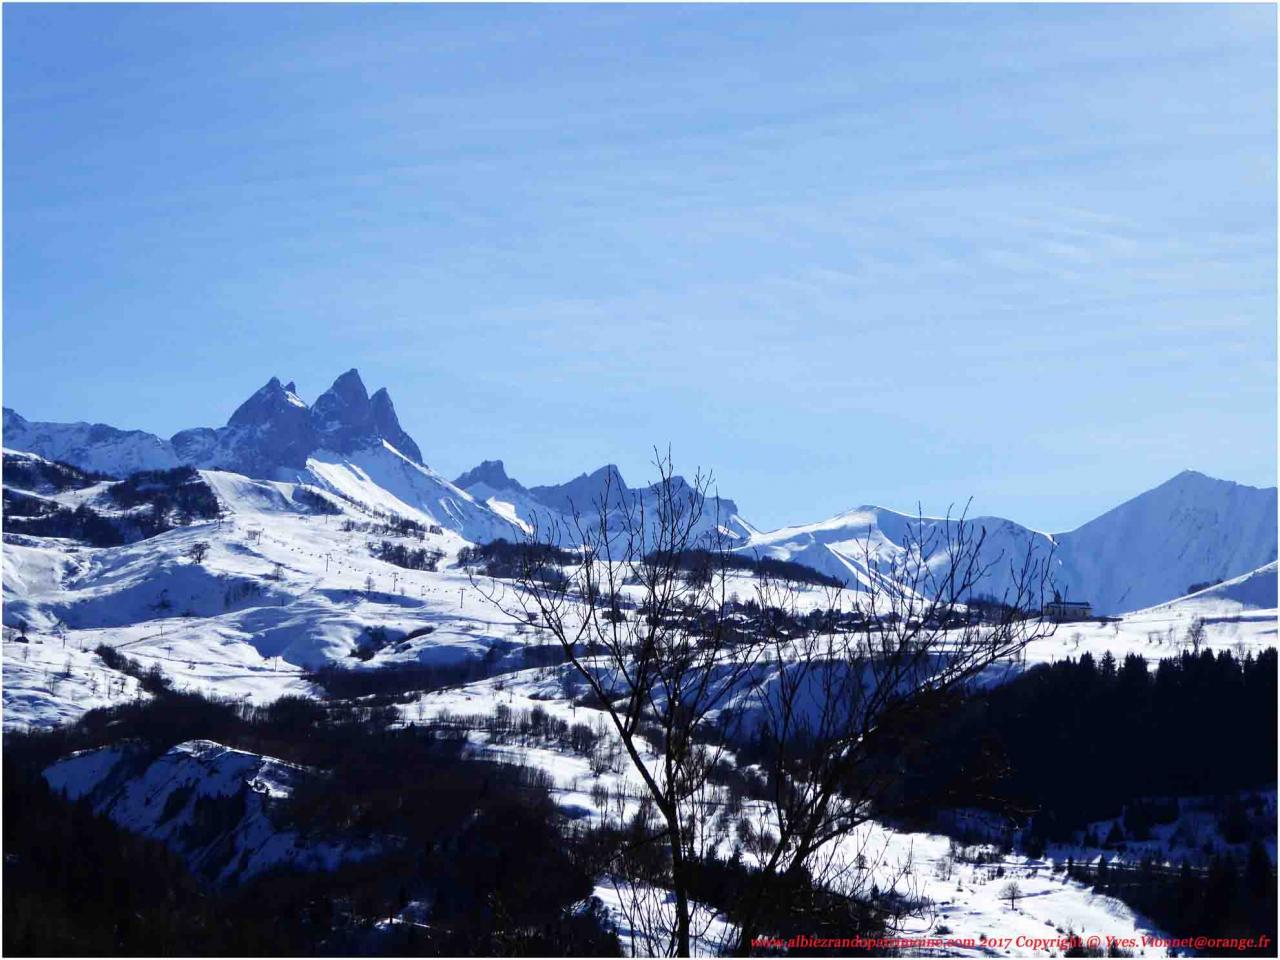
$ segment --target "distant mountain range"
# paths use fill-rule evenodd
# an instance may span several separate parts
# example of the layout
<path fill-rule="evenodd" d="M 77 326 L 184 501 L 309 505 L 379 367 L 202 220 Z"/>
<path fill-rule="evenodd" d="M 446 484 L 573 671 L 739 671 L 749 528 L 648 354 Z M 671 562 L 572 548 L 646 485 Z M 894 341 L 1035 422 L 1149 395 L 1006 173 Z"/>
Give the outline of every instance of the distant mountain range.
<path fill-rule="evenodd" d="M 388 443 L 405 459 L 423 466 L 420 449 L 401 427 L 389 394 L 384 388 L 369 396 L 357 370 L 352 369 L 338 378 L 310 407 L 297 395 L 295 383 L 282 384 L 275 376 L 239 406 L 224 427 L 186 429 L 166 439 L 141 431 L 125 431 L 103 424 L 29 422 L 7 407 L 3 410 L 5 441 L 9 448 L 26 450 L 88 470 L 118 476 L 142 470 L 188 465 L 204 469 L 222 469 L 257 478 L 277 479 L 282 472 L 306 469 L 308 459 L 318 451 L 350 455 Z"/>
<path fill-rule="evenodd" d="M 617 516 L 626 503 L 643 504 L 647 516 L 656 517 L 657 485 L 632 488 L 625 483 L 616 465 L 610 464 L 561 484 L 527 488 L 507 475 L 502 460 L 489 460 L 454 479 L 454 484 L 502 515 L 508 517 L 525 529 L 556 530 L 566 537 L 579 525 L 586 529 L 599 525 L 599 504 L 606 504 L 610 518 Z M 716 496 L 707 496 L 699 524 L 693 529 L 696 537 L 717 527 L 732 545 L 743 546 L 759 532 L 740 516 L 736 502 Z M 688 487 L 684 478 L 676 477 L 677 491 Z"/>
<path fill-rule="evenodd" d="M 259 479 L 309 483 L 381 510 L 452 528 L 471 541 L 484 541 L 518 532 L 510 521 L 479 503 L 424 464 L 418 446 L 401 427 L 388 391 L 380 389 L 370 397 L 358 372 L 353 369 L 343 374 L 310 406 L 298 396 L 295 384 L 274 377 L 237 408 L 224 427 L 186 429 L 166 439 L 140 431 L 124 431 L 102 424 L 29 422 L 7 407 L 4 411 L 4 442 L 7 448 L 31 452 L 87 470 L 118 476 L 147 469 L 166 469 L 181 465 L 232 472 Z"/>
<path fill-rule="evenodd" d="M 385 387 L 369 396 L 357 370 L 345 372 L 311 405 L 300 398 L 294 383 L 273 378 L 238 407 L 224 427 L 186 429 L 167 439 L 141 431 L 127 431 L 103 424 L 31 422 L 4 408 L 4 446 L 112 476 L 185 465 L 240 474 L 257 479 L 308 483 L 371 508 L 451 529 L 472 542 L 518 537 L 533 528 L 569 535 L 575 523 L 597 523 L 595 506 L 609 489 L 609 509 L 616 512 L 624 495 L 652 501 L 653 489 L 627 487 L 616 467 L 608 465 L 559 485 L 526 487 L 508 475 L 501 460 L 487 460 L 450 481 L 426 466 L 419 445 L 404 431 Z M 1277 488 L 1255 488 L 1186 471 L 1072 531 L 1050 535 L 997 516 L 972 518 L 966 522 L 986 531 L 986 557 L 1000 558 L 978 588 L 999 596 L 1009 584 L 1008 561 L 1031 547 L 1041 557 L 1051 556 L 1055 584 L 1065 597 L 1089 601 L 1097 613 L 1115 614 L 1152 606 L 1187 594 L 1191 586 L 1235 578 L 1277 561 Z M 823 521 L 763 532 L 744 519 L 732 499 L 710 499 L 701 531 L 718 525 L 736 548 L 803 564 L 857 586 L 864 585 L 904 550 L 912 517 L 878 506 L 863 506 Z M 948 520 L 927 521 L 940 537 Z"/>
<path fill-rule="evenodd" d="M 1144 608 L 1189 593 L 1194 584 L 1228 580 L 1276 560 L 1277 488 L 1258 489 L 1186 470 L 1162 484 L 1118 506 L 1072 531 L 1050 535 L 999 517 L 975 517 L 966 522 L 987 532 L 984 553 L 991 561 L 1001 557 L 979 588 L 1000 597 L 1011 582 L 1008 561 L 1022 557 L 1030 544 L 1040 558 L 1052 557 L 1051 569 L 1055 585 L 1065 598 L 1088 601 L 1096 613 L 1115 614 Z M 870 579 L 867 558 L 884 562 L 901 553 L 912 517 L 876 506 L 865 506 L 824 521 L 758 534 L 750 540 L 751 548 L 774 557 L 796 561 L 856 584 Z M 946 521 L 934 520 L 927 523 L 940 529 Z"/>

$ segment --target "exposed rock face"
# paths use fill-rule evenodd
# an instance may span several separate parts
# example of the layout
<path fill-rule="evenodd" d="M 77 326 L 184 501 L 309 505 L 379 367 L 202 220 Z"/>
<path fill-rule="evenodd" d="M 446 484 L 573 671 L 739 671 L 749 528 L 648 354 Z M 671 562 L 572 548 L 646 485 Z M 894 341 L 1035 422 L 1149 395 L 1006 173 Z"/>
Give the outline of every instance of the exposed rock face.
<path fill-rule="evenodd" d="M 388 391 L 384 387 L 376 391 L 371 398 L 374 426 L 378 434 L 403 454 L 419 464 L 424 464 L 420 450 L 411 437 L 402 429 Z"/>
<path fill-rule="evenodd" d="M 286 415 L 290 409 L 305 411 L 305 406 L 300 407 L 290 402 L 290 395 L 282 385 L 277 377 L 272 377 L 267 383 L 250 397 L 233 413 L 228 422 L 228 426 L 254 426 L 271 422 L 277 416 Z"/>
<path fill-rule="evenodd" d="M 270 381 L 243 403 L 232 415 L 226 427 L 216 430 L 185 431 L 174 436 L 171 441 L 181 457 L 202 466 L 219 467 L 252 476 L 268 476 L 279 467 L 303 468 L 317 441 L 309 410 L 304 402 L 273 376 Z"/>
<path fill-rule="evenodd" d="M 485 460 L 477 466 L 461 474 L 454 482 L 456 486 L 465 489 L 478 485 L 483 484 L 496 491 L 511 490 L 522 491 L 526 490 L 519 482 L 509 477 L 502 460 Z"/>
<path fill-rule="evenodd" d="M 311 428 L 314 432 L 316 447 L 339 452 L 349 452 L 375 445 L 383 439 L 415 463 L 423 464 L 421 451 L 416 443 L 401 427 L 394 405 L 386 388 L 380 388 L 370 397 L 357 370 L 353 369 L 341 375 L 327 391 L 319 397 L 309 412 Z"/>
<path fill-rule="evenodd" d="M 354 368 L 341 375 L 328 390 L 317 399 L 311 410 L 311 420 L 321 448 L 338 452 L 346 452 L 371 446 L 378 438 L 372 404 L 358 372 Z"/>

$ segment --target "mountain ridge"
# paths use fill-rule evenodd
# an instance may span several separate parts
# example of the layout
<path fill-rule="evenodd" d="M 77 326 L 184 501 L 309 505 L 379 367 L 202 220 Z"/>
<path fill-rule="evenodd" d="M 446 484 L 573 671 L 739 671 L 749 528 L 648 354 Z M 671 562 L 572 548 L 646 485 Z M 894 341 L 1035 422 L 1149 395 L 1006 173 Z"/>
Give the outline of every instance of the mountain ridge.
<path fill-rule="evenodd" d="M 357 369 L 345 371 L 310 406 L 298 395 L 296 383 L 273 376 L 234 410 L 223 427 L 183 429 L 167 440 L 141 430 L 121 430 L 105 424 L 32 422 L 4 407 L 4 446 L 113 476 L 186 465 L 205 470 L 223 470 L 258 479 L 312 484 L 383 511 L 451 529 L 471 542 L 518 537 L 536 528 L 542 533 L 598 523 L 595 506 L 609 491 L 607 513 L 616 514 L 628 497 L 651 503 L 654 486 L 628 487 L 616 464 L 607 464 L 558 484 L 524 485 L 509 475 L 501 459 L 485 460 L 450 481 L 427 467 L 420 448 L 402 427 L 386 387 L 369 394 Z M 1090 602 L 1100 614 L 1145 608 L 1183 595 L 1190 584 L 1239 577 L 1276 560 L 1276 487 L 1254 487 L 1187 469 L 1069 531 L 1050 534 L 1002 517 L 972 517 L 963 521 L 973 533 L 985 528 L 990 551 L 1003 557 L 1018 555 L 1030 545 L 1037 556 L 1051 561 L 1055 584 L 1065 596 Z M 804 564 L 860 587 L 871 583 L 906 550 L 911 525 L 919 518 L 935 536 L 954 532 L 960 518 L 922 517 L 877 505 L 861 505 L 822 520 L 761 531 L 744 519 L 733 500 L 712 496 L 698 536 L 720 529 L 733 548 Z M 980 584 L 982 591 L 1000 594 L 1010 581 L 995 571 Z"/>
<path fill-rule="evenodd" d="M 356 368 L 344 372 L 310 406 L 300 398 L 293 380 L 285 384 L 275 375 L 240 404 L 222 427 L 199 427 L 179 431 L 167 440 L 143 431 L 120 431 L 105 425 L 41 423 L 28 421 L 10 408 L 4 408 L 4 441 L 13 447 L 89 470 L 118 477 L 144 470 L 168 469 L 179 466 L 233 472 L 253 479 L 307 483 L 431 526 L 449 527 L 470 541 L 516 535 L 519 526 L 485 506 L 426 466 L 417 443 L 403 430 L 386 387 L 369 394 Z"/>
<path fill-rule="evenodd" d="M 141 430 L 120 430 L 105 424 L 40 422 L 28 421 L 11 408 L 4 407 L 4 431 L 12 448 L 24 449 L 88 470 L 114 474 L 184 465 L 205 469 L 232 469 L 251 477 L 270 478 L 281 468 L 304 468 L 307 456 L 318 449 L 344 453 L 375 446 L 383 439 L 409 459 L 425 467 L 420 448 L 401 426 L 387 387 L 369 395 L 356 368 L 344 372 L 310 406 L 299 397 L 294 380 L 284 384 L 274 375 L 234 410 L 223 427 L 189 427 L 166 438 Z"/>

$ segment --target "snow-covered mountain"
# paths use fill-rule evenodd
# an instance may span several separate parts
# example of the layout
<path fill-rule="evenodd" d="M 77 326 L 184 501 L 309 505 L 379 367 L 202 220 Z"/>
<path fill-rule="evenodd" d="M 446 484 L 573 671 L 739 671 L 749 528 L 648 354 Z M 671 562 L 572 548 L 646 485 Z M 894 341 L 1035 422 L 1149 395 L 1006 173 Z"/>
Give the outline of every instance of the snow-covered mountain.
<path fill-rule="evenodd" d="M 484 541 L 519 533 L 508 518 L 482 504 L 425 465 L 418 445 L 401 427 L 392 401 L 385 387 L 369 396 L 357 370 L 348 370 L 310 406 L 300 398 L 294 383 L 273 378 L 237 408 L 224 427 L 184 429 L 167 440 L 141 431 L 120 431 L 104 425 L 31 423 L 6 407 L 3 430 L 10 449 L 30 452 L 84 469 L 120 477 L 139 470 L 172 468 L 181 465 L 236 473 L 251 478 L 314 485 L 372 508 L 455 531 L 469 541 Z"/>
<path fill-rule="evenodd" d="M 357 370 L 346 371 L 309 406 L 292 383 L 273 378 L 237 408 L 223 427 L 183 430 L 167 440 L 141 431 L 124 431 L 102 424 L 29 422 L 10 409 L 4 409 L 4 446 L 113 476 L 180 465 L 323 489 L 361 506 L 448 530 L 471 542 L 518 538 L 536 527 L 571 541 L 576 515 L 588 526 L 597 522 L 595 505 L 609 486 L 610 509 L 616 513 L 623 498 L 638 498 L 653 516 L 654 487 L 628 487 L 615 466 L 609 464 L 560 484 L 527 487 L 509 476 L 501 460 L 487 460 L 450 481 L 426 465 L 420 448 L 401 426 L 387 389 L 368 394 Z M 1112 614 L 1141 609 L 1184 595 L 1192 585 L 1237 577 L 1276 560 L 1276 490 L 1254 488 L 1187 471 L 1071 531 L 1051 535 L 996 516 L 970 519 L 973 533 L 985 528 L 984 560 L 993 565 L 977 590 L 1002 596 L 1010 583 L 1009 562 L 1031 547 L 1041 559 L 1053 551 L 1052 573 L 1055 587 L 1068 598 L 1090 601 L 1097 613 Z M 826 520 L 762 532 L 744 519 L 732 499 L 710 498 L 699 533 L 709 532 L 718 524 L 738 550 L 804 564 L 859 588 L 903 556 L 912 517 L 880 506 L 863 506 Z M 927 520 L 926 536 L 944 537 L 956 528 L 937 518 Z"/>
<path fill-rule="evenodd" d="M 998 517 L 977 517 L 967 521 L 975 531 L 985 530 L 984 557 L 996 565 L 978 586 L 978 591 L 1001 596 L 1010 583 L 1009 560 L 1022 558 L 1030 544 L 1037 558 L 1052 556 L 1052 584 L 1064 597 L 1090 602 L 1095 613 L 1111 615 L 1142 609 L 1187 594 L 1192 585 L 1238 577 L 1277 559 L 1277 488 L 1259 489 L 1187 471 L 1067 533 L 1047 534 Z M 864 506 L 824 521 L 757 534 L 749 539 L 743 549 L 803 564 L 844 579 L 854 587 L 868 583 L 878 564 L 885 566 L 903 555 L 913 517 L 880 507 Z M 945 520 L 926 517 L 924 536 L 945 537 Z"/>
<path fill-rule="evenodd" d="M 877 506 L 863 506 L 823 521 L 754 534 L 741 549 L 747 552 L 803 564 L 846 582 L 853 589 L 863 589 L 877 582 L 883 586 L 896 563 L 901 563 L 917 539 L 931 549 L 929 568 L 939 574 L 946 557 L 947 539 L 955 540 L 960 534 L 958 519 L 925 518 L 917 531 L 918 518 Z M 1007 597 L 1013 582 L 1010 566 L 1013 561 L 1020 563 L 1030 548 L 1034 560 L 1043 563 L 1049 560 L 1053 546 L 1051 537 L 995 516 L 965 519 L 964 537 L 974 543 L 982 536 L 980 559 L 989 568 L 975 585 L 973 593 Z"/>
<path fill-rule="evenodd" d="M 118 430 L 104 424 L 51 424 L 27 421 L 6 406 L 3 425 L 10 449 L 29 452 L 87 470 L 117 476 L 183 465 L 210 470 L 228 470 L 259 479 L 278 479 L 279 471 L 302 470 L 313 452 L 355 453 L 387 443 L 416 465 L 423 466 L 421 450 L 402 427 L 386 387 L 369 396 L 357 370 L 347 370 L 310 407 L 299 395 L 293 381 L 283 385 L 275 376 L 236 409 L 225 426 L 180 430 L 167 440 L 141 430 Z"/>
<path fill-rule="evenodd" d="M 1071 597 L 1090 601 L 1098 612 L 1113 613 L 1137 610 L 1186 594 L 1193 584 L 1237 577 L 1277 559 L 1277 488 L 1255 488 L 1188 470 L 1107 512 L 1071 532 L 1055 535 L 1060 582 Z"/>
<path fill-rule="evenodd" d="M 610 515 L 617 515 L 627 504 L 643 506 L 646 516 L 656 517 L 657 485 L 633 488 L 626 485 L 616 465 L 608 464 L 562 484 L 525 487 L 508 475 L 501 460 L 487 460 L 459 476 L 453 483 L 496 511 L 518 522 L 527 529 L 549 530 L 558 529 L 567 537 L 579 523 L 588 528 L 599 524 L 598 505 L 607 500 Z M 759 532 L 740 516 L 735 501 L 711 495 L 705 502 L 702 518 L 694 530 L 695 537 L 709 533 L 718 526 L 731 544 L 744 545 Z M 675 477 L 677 493 L 689 487 L 684 478 Z"/>
<path fill-rule="evenodd" d="M 155 435 L 138 430 L 121 430 L 106 424 L 31 422 L 6 407 L 3 411 L 4 442 L 8 449 L 34 453 L 51 460 L 70 464 L 84 470 L 120 477 L 142 470 L 171 468 L 182 464 L 171 445 Z"/>
<path fill-rule="evenodd" d="M 281 471 L 304 469 L 311 454 L 320 450 L 347 455 L 380 446 L 384 441 L 413 463 L 424 465 L 420 449 L 399 423 L 393 403 L 385 387 L 369 396 L 357 370 L 353 369 L 341 375 L 311 406 L 301 399 L 293 382 L 283 384 L 275 376 L 239 406 L 223 427 L 185 429 L 167 439 L 142 431 L 123 431 L 103 424 L 30 422 L 9 408 L 4 408 L 4 430 L 9 449 L 27 451 L 86 470 L 121 477 L 140 470 L 169 468 L 180 465 L 227 470 L 262 479 L 276 479 Z"/>
<path fill-rule="evenodd" d="M 1066 597 L 1088 601 L 1097 613 L 1110 615 L 1141 609 L 1185 594 L 1192 584 L 1236 577 L 1276 560 L 1277 489 L 1259 489 L 1187 471 L 1067 533 L 1049 534 L 997 516 L 967 519 L 969 537 L 984 536 L 983 561 L 990 566 L 975 591 L 1004 597 L 1013 580 L 1010 562 L 1022 560 L 1029 547 L 1035 560 L 1049 561 L 1053 586 Z M 708 514 L 717 512 L 738 550 L 802 564 L 863 588 L 903 558 L 916 517 L 878 506 L 863 506 L 818 522 L 760 532 L 742 518 L 734 501 L 722 500 L 708 504 Z M 545 528 L 549 518 L 564 524 L 576 509 L 590 514 L 612 472 L 615 501 L 621 492 L 651 496 L 649 490 L 627 488 L 612 464 L 559 485 L 526 487 L 508 475 L 501 460 L 488 460 L 458 477 L 454 483 L 502 515 Z M 956 519 L 925 518 L 923 537 L 939 546 L 956 534 Z M 933 568 L 943 561 L 937 548 Z"/>

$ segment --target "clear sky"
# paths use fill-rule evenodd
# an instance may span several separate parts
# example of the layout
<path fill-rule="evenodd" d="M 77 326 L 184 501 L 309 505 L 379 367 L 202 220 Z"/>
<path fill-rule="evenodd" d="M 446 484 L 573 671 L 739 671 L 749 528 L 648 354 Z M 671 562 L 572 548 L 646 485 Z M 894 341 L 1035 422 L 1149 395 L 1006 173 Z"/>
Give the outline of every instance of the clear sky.
<path fill-rule="evenodd" d="M 973 495 L 976 509 L 1051 530 L 1066 529 L 1186 468 L 1263 486 L 1276 478 L 1276 8 L 1265 6 L 817 7 L 4 6 L 4 402 L 30 419 L 102 421 L 162 433 L 218 423 L 272 375 L 295 380 L 307 401 L 353 365 L 371 390 L 386 385 L 429 464 L 451 476 L 489 457 L 527 484 L 555 482 L 612 461 L 633 484 L 648 476 L 651 445 L 672 443 L 678 467 L 709 466 L 748 519 L 763 527 L 814 520 L 863 503 L 936 511 Z"/>

